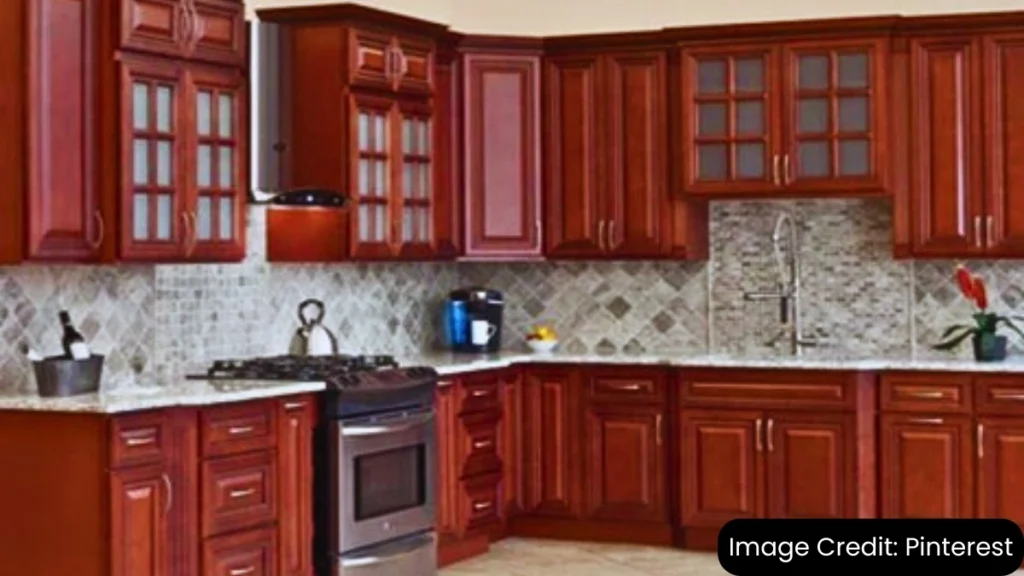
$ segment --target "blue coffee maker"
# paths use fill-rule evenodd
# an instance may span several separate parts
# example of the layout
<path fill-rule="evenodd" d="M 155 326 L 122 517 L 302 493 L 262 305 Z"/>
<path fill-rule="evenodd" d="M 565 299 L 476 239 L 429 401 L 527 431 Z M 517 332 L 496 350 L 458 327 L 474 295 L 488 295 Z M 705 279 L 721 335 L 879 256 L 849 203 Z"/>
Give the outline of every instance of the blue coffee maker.
<path fill-rule="evenodd" d="M 445 301 L 444 308 L 445 343 L 451 351 L 480 354 L 500 351 L 503 311 L 505 302 L 502 294 L 495 290 L 476 287 L 453 290 Z"/>

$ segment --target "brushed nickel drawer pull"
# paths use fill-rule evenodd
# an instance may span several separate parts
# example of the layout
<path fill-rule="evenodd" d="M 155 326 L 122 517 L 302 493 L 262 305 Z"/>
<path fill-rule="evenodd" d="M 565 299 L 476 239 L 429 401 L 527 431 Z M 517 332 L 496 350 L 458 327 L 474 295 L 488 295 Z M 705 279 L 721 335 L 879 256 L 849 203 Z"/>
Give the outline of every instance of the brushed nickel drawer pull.
<path fill-rule="evenodd" d="M 284 408 L 289 411 L 293 410 L 297 410 L 302 408 L 306 406 L 306 402 L 290 402 L 284 404 Z"/>
<path fill-rule="evenodd" d="M 909 395 L 915 398 L 928 399 L 940 399 L 945 397 L 945 393 L 938 391 L 919 391 L 917 392 L 910 392 Z"/>
<path fill-rule="evenodd" d="M 944 423 L 944 419 L 940 418 L 915 418 L 908 420 L 908 422 L 916 424 L 942 425 Z"/>
<path fill-rule="evenodd" d="M 440 380 L 436 383 L 438 388 L 448 387 L 452 385 L 454 383 L 450 380 Z"/>
<path fill-rule="evenodd" d="M 474 390 L 471 394 L 472 397 L 477 398 L 491 395 L 492 392 L 488 390 Z"/>
<path fill-rule="evenodd" d="M 151 444 L 155 443 L 156 439 L 154 436 L 147 436 L 149 437 L 133 438 L 127 438 L 126 441 L 127 446 L 134 447 Z"/>
<path fill-rule="evenodd" d="M 977 454 L 979 459 L 984 458 L 984 424 L 980 423 L 977 426 L 977 436 L 976 440 L 977 444 Z"/>
<path fill-rule="evenodd" d="M 763 452 L 763 443 L 762 428 L 763 426 L 761 417 L 755 420 L 755 443 L 757 452 Z"/>
<path fill-rule="evenodd" d="M 1016 393 L 1001 393 L 995 392 L 992 396 L 994 400 L 1024 401 L 1024 394 Z"/>
<path fill-rule="evenodd" d="M 636 383 L 630 383 L 628 384 L 623 384 L 613 385 L 613 388 L 624 391 L 638 391 L 641 389 L 641 385 Z"/>
<path fill-rule="evenodd" d="M 494 443 L 490 440 L 483 440 L 481 441 L 477 441 L 473 443 L 473 449 L 482 449 L 491 447 Z"/>
<path fill-rule="evenodd" d="M 243 576 L 254 573 L 256 568 L 252 565 L 244 568 L 230 570 L 229 574 L 231 576 Z"/>
<path fill-rule="evenodd" d="M 493 506 L 493 502 L 482 502 L 474 503 L 473 508 L 476 511 L 481 511 L 489 509 Z"/>
<path fill-rule="evenodd" d="M 250 487 L 250 489 L 230 491 L 229 497 L 235 499 L 250 496 L 256 493 L 256 489 Z"/>
<path fill-rule="evenodd" d="M 233 427 L 229 428 L 229 435 L 240 435 L 247 434 L 253 431 L 255 429 L 251 426 L 243 426 L 239 427 Z"/>

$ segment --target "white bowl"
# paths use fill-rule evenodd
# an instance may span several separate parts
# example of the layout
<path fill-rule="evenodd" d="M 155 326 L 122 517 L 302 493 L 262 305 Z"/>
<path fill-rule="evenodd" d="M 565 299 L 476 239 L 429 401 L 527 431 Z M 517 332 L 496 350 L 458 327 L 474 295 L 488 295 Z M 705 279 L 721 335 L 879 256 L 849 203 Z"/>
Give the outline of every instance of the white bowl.
<path fill-rule="evenodd" d="M 526 340 L 528 346 L 533 352 L 542 353 L 552 352 L 558 344 L 558 340 Z"/>

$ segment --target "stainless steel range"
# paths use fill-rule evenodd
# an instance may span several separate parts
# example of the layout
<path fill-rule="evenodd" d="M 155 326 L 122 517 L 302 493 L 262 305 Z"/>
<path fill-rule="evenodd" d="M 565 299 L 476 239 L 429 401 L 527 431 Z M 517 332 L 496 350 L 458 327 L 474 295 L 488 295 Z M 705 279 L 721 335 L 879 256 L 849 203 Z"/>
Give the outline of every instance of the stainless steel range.
<path fill-rule="evenodd" d="M 438 373 L 430 367 L 401 367 L 389 356 L 281 356 L 248 360 L 215 362 L 206 379 L 259 379 L 327 382 L 314 444 L 315 484 L 314 488 L 315 550 L 318 576 L 434 576 L 437 572 L 435 525 L 435 442 L 434 397 Z"/>

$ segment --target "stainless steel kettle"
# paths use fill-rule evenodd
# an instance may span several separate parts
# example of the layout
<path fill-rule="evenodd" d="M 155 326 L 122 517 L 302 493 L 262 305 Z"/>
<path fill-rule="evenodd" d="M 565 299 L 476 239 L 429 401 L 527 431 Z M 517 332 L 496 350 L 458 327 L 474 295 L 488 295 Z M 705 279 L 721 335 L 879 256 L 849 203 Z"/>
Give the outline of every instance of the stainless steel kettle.
<path fill-rule="evenodd" d="M 325 309 L 323 302 L 315 299 L 307 299 L 298 306 L 298 316 L 301 324 L 291 342 L 290 351 L 291 355 L 306 356 L 319 356 L 334 355 L 338 353 L 338 346 L 336 338 L 323 324 Z"/>

